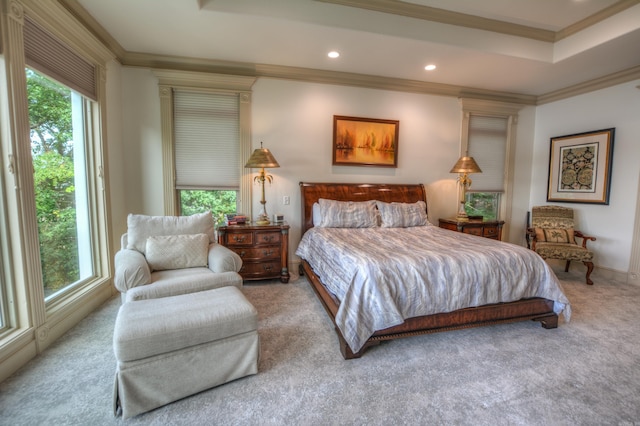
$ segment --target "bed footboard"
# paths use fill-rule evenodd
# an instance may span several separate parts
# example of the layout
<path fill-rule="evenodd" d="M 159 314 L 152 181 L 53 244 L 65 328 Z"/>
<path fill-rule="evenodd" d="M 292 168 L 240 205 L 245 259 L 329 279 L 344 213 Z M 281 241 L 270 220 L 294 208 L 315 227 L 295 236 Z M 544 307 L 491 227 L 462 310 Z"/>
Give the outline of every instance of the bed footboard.
<path fill-rule="evenodd" d="M 384 341 L 425 334 L 497 324 L 530 320 L 539 321 L 544 329 L 558 328 L 558 317 L 553 310 L 553 301 L 541 298 L 524 299 L 508 303 L 502 303 L 462 309 L 452 312 L 409 318 L 399 325 L 375 332 L 358 352 L 353 352 L 347 343 L 335 323 L 335 318 L 340 302 L 328 292 L 309 264 L 303 260 L 302 268 L 308 280 L 332 321 L 339 340 L 340 351 L 345 359 L 359 358 L 370 347 L 379 344 Z"/>

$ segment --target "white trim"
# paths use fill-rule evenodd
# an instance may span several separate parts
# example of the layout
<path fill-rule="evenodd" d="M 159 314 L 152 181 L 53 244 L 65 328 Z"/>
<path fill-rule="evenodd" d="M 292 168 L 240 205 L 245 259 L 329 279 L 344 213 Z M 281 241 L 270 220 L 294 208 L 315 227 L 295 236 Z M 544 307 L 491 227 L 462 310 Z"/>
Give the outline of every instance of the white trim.
<path fill-rule="evenodd" d="M 32 0 L 10 0 L 1 2 L 2 10 L 0 14 L 3 48 L 1 79 L 3 86 L 0 109 L 1 115 L 3 180 L 6 207 L 2 210 L 6 217 L 8 253 L 4 253 L 3 262 L 11 277 L 12 307 L 15 313 L 10 328 L 0 337 L 0 378 L 6 377 L 46 347 L 114 293 L 111 282 L 113 266 L 110 251 L 111 231 L 109 222 L 108 171 L 106 160 L 106 130 L 103 126 L 106 108 L 105 62 L 114 56 L 103 46 L 57 2 L 43 2 Z M 43 290 L 33 183 L 33 166 L 31 157 L 23 39 L 23 19 L 25 13 L 78 53 L 95 65 L 98 100 L 90 116 L 86 116 L 85 131 L 91 141 L 86 145 L 87 177 L 93 257 L 94 277 L 45 304 Z"/>
<path fill-rule="evenodd" d="M 515 158 L 515 139 L 517 132 L 518 111 L 524 106 L 517 104 L 476 99 L 459 98 L 463 115 L 461 133 L 460 155 L 464 154 L 468 148 L 468 132 L 470 115 L 492 116 L 508 118 L 507 137 L 505 159 L 504 195 L 502 198 L 500 206 L 500 218 L 506 222 L 506 226 L 503 227 L 502 238 L 503 241 L 509 241 L 510 227 L 512 211 L 514 178 Z"/>

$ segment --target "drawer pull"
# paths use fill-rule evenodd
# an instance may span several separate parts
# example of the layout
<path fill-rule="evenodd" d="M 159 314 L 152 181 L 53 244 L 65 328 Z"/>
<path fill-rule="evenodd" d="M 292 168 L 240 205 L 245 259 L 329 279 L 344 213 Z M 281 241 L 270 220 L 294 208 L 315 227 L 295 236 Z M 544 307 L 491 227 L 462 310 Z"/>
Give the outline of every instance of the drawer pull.
<path fill-rule="evenodd" d="M 263 255 L 265 256 L 269 256 L 273 255 L 274 251 L 272 249 L 266 250 L 267 249 L 263 250 Z"/>
<path fill-rule="evenodd" d="M 274 236 L 273 235 L 270 235 L 266 236 L 262 236 L 263 241 L 265 242 L 269 242 L 273 241 Z"/>
<path fill-rule="evenodd" d="M 237 243 L 243 243 L 245 241 L 246 237 L 247 236 L 241 235 L 243 236 L 233 236 L 233 240 Z"/>
<path fill-rule="evenodd" d="M 246 254 L 246 253 L 243 249 L 239 254 L 241 258 L 245 256 Z"/>
<path fill-rule="evenodd" d="M 264 265 L 264 267 L 263 267 L 265 271 L 270 271 L 272 270 L 272 266 L 270 265 Z"/>

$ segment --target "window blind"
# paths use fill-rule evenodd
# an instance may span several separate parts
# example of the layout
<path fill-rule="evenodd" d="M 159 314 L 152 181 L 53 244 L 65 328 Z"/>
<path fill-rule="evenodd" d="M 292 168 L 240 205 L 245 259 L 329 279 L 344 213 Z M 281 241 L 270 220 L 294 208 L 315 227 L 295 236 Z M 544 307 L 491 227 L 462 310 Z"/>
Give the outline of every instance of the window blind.
<path fill-rule="evenodd" d="M 91 99 L 97 100 L 96 75 L 96 69 L 94 65 L 88 62 L 51 34 L 37 24 L 26 15 L 23 32 L 24 40 L 25 61 L 27 65 Z"/>
<path fill-rule="evenodd" d="M 205 189 L 209 190 L 240 189 L 239 100 L 237 94 L 200 93 L 176 90 L 174 94 L 174 120 L 176 189 Z"/>
<path fill-rule="evenodd" d="M 469 129 L 468 152 L 476 161 L 483 173 L 471 174 L 472 183 L 470 191 L 481 192 L 504 192 L 505 161 L 507 141 L 508 121 L 507 117 L 494 117 L 471 115 L 469 122 Z"/>

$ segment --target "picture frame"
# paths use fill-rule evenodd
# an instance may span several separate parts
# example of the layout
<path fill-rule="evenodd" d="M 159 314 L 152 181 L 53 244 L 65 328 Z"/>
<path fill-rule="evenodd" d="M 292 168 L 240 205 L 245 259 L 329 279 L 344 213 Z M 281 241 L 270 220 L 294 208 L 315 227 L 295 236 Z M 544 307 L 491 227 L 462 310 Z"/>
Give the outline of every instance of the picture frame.
<path fill-rule="evenodd" d="M 369 166 L 397 168 L 398 152 L 399 120 L 377 119 L 371 118 L 353 117 L 334 115 L 333 140 L 333 165 L 346 166 Z"/>
<path fill-rule="evenodd" d="M 552 202 L 561 202 L 599 204 L 608 205 L 611 185 L 612 159 L 614 143 L 615 128 L 598 130 L 569 135 L 554 137 L 550 138 L 550 150 L 547 201 Z"/>

